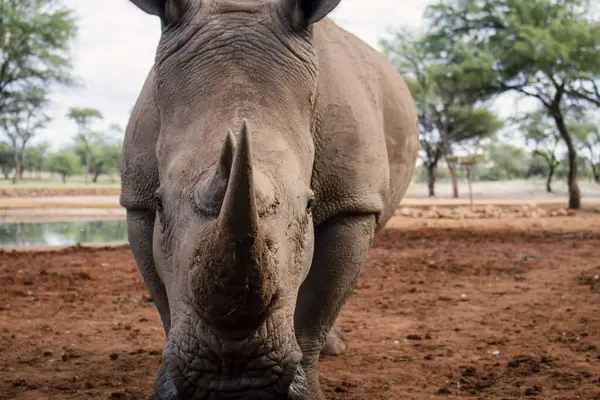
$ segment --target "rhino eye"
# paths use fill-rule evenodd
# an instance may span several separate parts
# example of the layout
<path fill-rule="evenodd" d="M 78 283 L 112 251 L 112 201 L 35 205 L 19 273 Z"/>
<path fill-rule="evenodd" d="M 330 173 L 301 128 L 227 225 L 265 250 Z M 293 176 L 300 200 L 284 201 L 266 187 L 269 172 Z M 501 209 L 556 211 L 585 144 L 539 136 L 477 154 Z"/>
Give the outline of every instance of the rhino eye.
<path fill-rule="evenodd" d="M 311 214 L 314 206 L 315 201 L 314 197 L 310 197 L 307 203 L 306 209 L 307 213 Z"/>
<path fill-rule="evenodd" d="M 163 206 L 162 199 L 159 194 L 155 194 L 153 198 L 153 205 L 156 211 L 160 212 L 161 214 L 163 210 Z"/>

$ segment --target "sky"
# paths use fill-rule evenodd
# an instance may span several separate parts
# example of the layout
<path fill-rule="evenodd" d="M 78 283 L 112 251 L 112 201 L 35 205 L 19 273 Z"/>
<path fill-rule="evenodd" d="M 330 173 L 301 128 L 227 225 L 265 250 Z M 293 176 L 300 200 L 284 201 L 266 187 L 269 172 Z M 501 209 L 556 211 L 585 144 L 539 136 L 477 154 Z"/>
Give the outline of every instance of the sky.
<path fill-rule="evenodd" d="M 104 121 L 96 125 L 97 129 L 106 129 L 114 122 L 124 129 L 129 117 L 129 111 L 135 102 L 153 62 L 156 47 L 160 34 L 160 23 L 157 17 L 146 14 L 134 6 L 127 0 L 105 0 L 101 1 L 63 0 L 64 4 L 75 10 L 78 19 L 79 33 L 74 45 L 74 73 L 81 84 L 78 88 L 60 89 L 53 93 L 51 113 L 55 118 L 52 124 L 38 136 L 37 140 L 48 140 L 54 150 L 69 145 L 76 131 L 75 125 L 64 116 L 70 107 L 91 107 L 99 109 L 104 116 Z M 330 16 L 335 22 L 377 49 L 378 40 L 388 34 L 390 28 L 404 26 L 418 29 L 422 23 L 422 15 L 429 0 L 400 1 L 396 0 L 343 0 Z"/>

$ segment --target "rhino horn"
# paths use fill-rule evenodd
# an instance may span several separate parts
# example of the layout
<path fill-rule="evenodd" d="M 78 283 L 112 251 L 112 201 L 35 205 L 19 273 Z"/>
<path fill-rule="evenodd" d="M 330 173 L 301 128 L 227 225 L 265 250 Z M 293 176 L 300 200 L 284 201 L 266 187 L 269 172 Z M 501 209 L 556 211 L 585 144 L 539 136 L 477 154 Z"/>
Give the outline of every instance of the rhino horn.
<path fill-rule="evenodd" d="M 236 147 L 236 141 L 232 131 L 230 129 L 225 138 L 224 144 L 223 144 L 218 162 L 215 176 L 219 179 L 223 180 L 227 183 L 229 179 Z"/>
<path fill-rule="evenodd" d="M 245 119 L 241 129 L 238 145 L 234 145 L 235 141 L 230 131 L 221 154 L 220 167 L 226 165 L 231 153 L 233 159 L 226 191 L 218 218 L 218 225 L 219 229 L 227 232 L 239 241 L 245 239 L 256 236 L 259 218 L 257 210 L 253 178 L 253 171 L 250 130 Z"/>

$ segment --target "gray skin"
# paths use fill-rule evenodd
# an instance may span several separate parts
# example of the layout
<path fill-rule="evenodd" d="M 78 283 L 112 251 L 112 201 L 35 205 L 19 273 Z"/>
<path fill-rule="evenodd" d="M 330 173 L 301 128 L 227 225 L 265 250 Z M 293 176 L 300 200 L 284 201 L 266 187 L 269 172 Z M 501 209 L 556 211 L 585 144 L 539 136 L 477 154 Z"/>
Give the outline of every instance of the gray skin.
<path fill-rule="evenodd" d="M 345 349 L 345 338 L 333 327 L 339 312 L 353 291 L 374 238 L 392 216 L 408 186 L 415 167 L 418 148 L 417 116 L 413 100 L 401 76 L 381 54 L 325 17 L 341 0 L 130 0 L 144 11 L 160 17 L 163 29 L 155 61 L 131 115 L 124 141 L 121 203 L 126 209 L 132 253 L 160 313 L 167 340 L 152 399 L 324 399 L 317 375 L 319 354 L 339 354 Z"/>

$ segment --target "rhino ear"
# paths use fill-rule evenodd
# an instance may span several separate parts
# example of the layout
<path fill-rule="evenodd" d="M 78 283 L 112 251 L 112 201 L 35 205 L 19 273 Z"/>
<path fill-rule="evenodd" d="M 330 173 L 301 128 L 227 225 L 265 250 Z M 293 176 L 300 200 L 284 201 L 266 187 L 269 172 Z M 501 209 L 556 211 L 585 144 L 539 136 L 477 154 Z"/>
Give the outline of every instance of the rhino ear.
<path fill-rule="evenodd" d="M 325 17 L 337 7 L 341 0 L 283 0 L 288 8 L 292 13 L 292 18 L 296 27 L 301 28 L 305 28 L 314 23 L 317 22 Z"/>
<path fill-rule="evenodd" d="M 166 1 L 168 0 L 129 0 L 136 6 L 147 13 L 158 16 L 164 18 L 165 13 Z"/>

